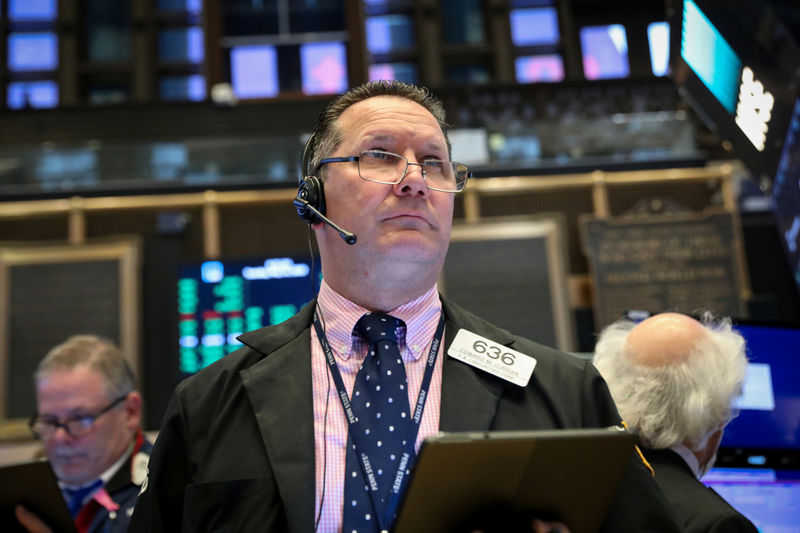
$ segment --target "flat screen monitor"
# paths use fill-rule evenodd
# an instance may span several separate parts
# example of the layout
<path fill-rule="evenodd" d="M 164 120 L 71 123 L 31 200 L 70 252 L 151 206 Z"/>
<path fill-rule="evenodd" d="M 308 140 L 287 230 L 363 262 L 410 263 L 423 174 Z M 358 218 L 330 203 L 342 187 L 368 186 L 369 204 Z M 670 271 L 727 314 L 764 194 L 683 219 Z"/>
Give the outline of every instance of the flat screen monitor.
<path fill-rule="evenodd" d="M 729 466 L 756 466 L 790 468 L 800 468 L 800 373 L 800 326 L 792 327 L 767 324 L 741 323 L 735 326 L 745 339 L 749 361 L 744 393 L 737 401 L 738 414 L 725 429 L 720 449 L 718 464 Z"/>
<path fill-rule="evenodd" d="M 8 70 L 14 72 L 39 71 L 48 71 L 58 68 L 58 38 L 53 32 L 15 32 L 8 35 Z"/>
<path fill-rule="evenodd" d="M 303 93 L 307 95 L 320 94 L 333 94 L 345 92 L 348 87 L 346 52 L 345 44 L 341 42 L 313 42 L 300 45 L 300 60 L 302 76 L 302 85 Z"/>
<path fill-rule="evenodd" d="M 736 509 L 750 519 L 761 533 L 783 533 L 797 530 L 800 523 L 800 471 L 747 468 L 722 468 L 714 467 L 702 479 L 703 483 L 714 490 Z"/>
<path fill-rule="evenodd" d="M 770 200 L 772 211 L 775 217 L 780 239 L 784 247 L 789 263 L 790 271 L 800 291 L 800 97 L 795 103 L 778 166 Z"/>
<path fill-rule="evenodd" d="M 629 76 L 629 70 L 627 36 L 624 26 L 619 23 L 606 26 L 589 26 L 581 28 L 580 32 L 581 48 L 583 52 L 583 66 L 586 79 L 624 78 Z"/>
<path fill-rule="evenodd" d="M 515 69 L 517 81 L 521 83 L 558 82 L 563 80 L 564 76 L 563 57 L 559 54 L 541 54 L 543 55 L 523 56 L 515 57 Z"/>
<path fill-rule="evenodd" d="M 280 323 L 292 316 L 317 293 L 322 276 L 313 274 L 312 263 L 310 256 L 264 257 L 249 259 L 230 259 L 190 262 L 181 266 L 177 283 L 178 346 L 180 375 L 184 377 L 198 371 L 242 346 L 236 338 L 244 332 Z"/>
<path fill-rule="evenodd" d="M 509 13 L 512 43 L 517 46 L 556 45 L 560 42 L 560 35 L 557 11 L 555 7 L 547 6 L 535 8 L 512 9 Z"/>
<path fill-rule="evenodd" d="M 652 72 L 656 76 L 664 76 L 669 74 L 669 36 L 670 30 L 669 23 L 665 22 L 655 22 L 648 24 L 647 30 Z"/>
<path fill-rule="evenodd" d="M 7 85 L 7 104 L 10 109 L 21 109 L 26 107 L 41 108 L 51 108 L 58 105 L 59 94 L 57 82 L 50 80 L 42 80 L 38 81 L 28 81 L 12 82 Z"/>
<path fill-rule="evenodd" d="M 29 21 L 52 21 L 58 16 L 58 6 L 56 0 L 11 0 L 7 3 L 8 7 L 8 16 L 10 20 L 14 22 Z"/>
<path fill-rule="evenodd" d="M 683 0 L 671 23 L 670 54 L 673 77 L 681 92 L 710 129 L 718 134 L 720 140 L 764 183 L 772 182 L 797 91 L 795 79 L 800 62 L 800 51 L 790 38 L 781 39 L 787 30 L 780 17 L 767 2 L 720 2 L 713 0 Z"/>
<path fill-rule="evenodd" d="M 242 99 L 275 97 L 279 92 L 278 57 L 276 46 L 270 45 L 246 45 L 231 48 L 230 55 L 231 80 L 234 92 L 237 97 Z"/>

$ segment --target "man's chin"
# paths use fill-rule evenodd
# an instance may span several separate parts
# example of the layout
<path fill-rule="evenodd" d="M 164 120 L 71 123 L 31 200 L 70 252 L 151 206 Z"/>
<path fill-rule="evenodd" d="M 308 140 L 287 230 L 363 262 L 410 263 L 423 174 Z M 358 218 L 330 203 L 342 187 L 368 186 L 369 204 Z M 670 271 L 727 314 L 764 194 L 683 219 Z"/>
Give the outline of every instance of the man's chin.
<path fill-rule="evenodd" d="M 382 240 L 382 247 L 387 253 L 398 252 L 402 253 L 408 252 L 425 255 L 441 255 L 443 246 L 446 251 L 449 240 L 442 242 L 442 236 L 429 229 L 422 230 L 415 228 L 403 228 L 386 234 Z"/>
<path fill-rule="evenodd" d="M 62 482 L 66 484 L 75 486 L 84 484 L 92 480 L 90 476 L 87 475 L 86 465 L 78 462 L 71 462 L 68 464 L 64 464 L 53 462 L 52 465 L 54 471 L 58 479 Z"/>
<path fill-rule="evenodd" d="M 414 263 L 421 263 L 428 264 L 441 260 L 441 246 L 417 235 L 407 235 L 394 238 L 391 243 L 384 247 L 382 252 L 386 257 L 396 261 L 408 261 Z"/>

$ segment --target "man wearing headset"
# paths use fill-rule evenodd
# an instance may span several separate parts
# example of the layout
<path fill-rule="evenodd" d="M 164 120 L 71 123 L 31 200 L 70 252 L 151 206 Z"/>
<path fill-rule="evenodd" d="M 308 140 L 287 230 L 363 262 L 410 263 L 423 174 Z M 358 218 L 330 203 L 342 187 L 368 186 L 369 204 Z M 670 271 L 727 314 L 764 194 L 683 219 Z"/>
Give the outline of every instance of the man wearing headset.
<path fill-rule="evenodd" d="M 448 248 L 455 195 L 463 189 L 470 174 L 466 166 L 451 161 L 443 105 L 425 89 L 386 80 L 359 86 L 334 99 L 323 111 L 304 155 L 304 178 L 295 201 L 300 216 L 315 232 L 322 262 L 323 279 L 318 297 L 287 322 L 242 335 L 245 347 L 179 384 L 170 404 L 149 467 L 149 481 L 137 504 L 130 531 L 380 531 L 392 528 L 392 497 L 374 496 L 384 490 L 401 492 L 421 440 L 440 431 L 549 429 L 612 426 L 621 422 L 603 381 L 592 365 L 513 335 L 440 298 L 436 286 Z M 404 402 L 398 420 L 414 419 L 395 433 L 394 421 L 385 428 L 387 440 L 366 441 L 371 429 L 353 412 L 359 405 L 361 367 L 366 367 L 382 344 L 369 339 L 370 318 L 392 324 L 383 334 L 396 335 L 398 353 L 380 373 L 406 373 L 399 386 L 403 393 L 383 398 L 384 406 Z M 642 462 L 632 458 L 606 520 L 605 531 L 677 531 L 667 504 Z M 448 356 L 459 332 L 476 335 L 492 346 L 510 347 L 536 359 L 535 370 L 525 388 Z M 384 472 L 372 459 L 389 448 L 390 472 Z M 552 525 L 528 521 L 523 529 L 549 532 Z M 348 492 L 350 482 L 358 483 L 365 500 Z"/>

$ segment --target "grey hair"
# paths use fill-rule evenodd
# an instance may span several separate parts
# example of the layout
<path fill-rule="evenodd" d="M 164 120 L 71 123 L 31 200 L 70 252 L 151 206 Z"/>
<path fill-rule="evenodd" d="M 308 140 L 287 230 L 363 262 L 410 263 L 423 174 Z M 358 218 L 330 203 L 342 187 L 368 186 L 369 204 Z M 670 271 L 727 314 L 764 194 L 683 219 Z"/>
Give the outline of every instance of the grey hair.
<path fill-rule="evenodd" d="M 654 449 L 664 449 L 686 441 L 693 450 L 701 447 L 709 435 L 725 426 L 735 415 L 732 403 L 741 394 L 746 371 L 747 362 L 744 338 L 732 328 L 730 319 L 715 319 L 709 312 L 700 319 L 708 334 L 707 338 L 696 345 L 690 356 L 677 363 L 656 367 L 644 366 L 636 363 L 626 349 L 626 340 L 635 323 L 621 319 L 602 330 L 595 348 L 594 363 L 606 381 L 620 413 L 629 426 L 637 430 L 644 445 Z"/>
<path fill-rule="evenodd" d="M 441 101 L 426 88 L 397 81 L 387 80 L 379 80 L 360 85 L 351 89 L 337 97 L 326 106 L 320 114 L 315 128 L 306 148 L 303 158 L 304 168 L 300 170 L 306 175 L 313 174 L 322 159 L 330 156 L 343 140 L 344 135 L 338 124 L 338 120 L 344 111 L 353 105 L 370 98 L 380 96 L 393 96 L 406 99 L 419 104 L 432 114 L 437 121 L 443 133 L 447 144 L 448 154 L 451 154 L 451 145 L 447 134 L 448 128 L 444 107 Z"/>
<path fill-rule="evenodd" d="M 99 373 L 104 382 L 107 396 L 111 399 L 124 395 L 135 390 L 135 379 L 132 371 L 121 351 L 113 342 L 108 339 L 92 335 L 75 335 L 51 349 L 38 365 L 34 377 L 37 382 L 47 377 L 51 372 L 69 370 L 81 366 L 86 366 Z"/>

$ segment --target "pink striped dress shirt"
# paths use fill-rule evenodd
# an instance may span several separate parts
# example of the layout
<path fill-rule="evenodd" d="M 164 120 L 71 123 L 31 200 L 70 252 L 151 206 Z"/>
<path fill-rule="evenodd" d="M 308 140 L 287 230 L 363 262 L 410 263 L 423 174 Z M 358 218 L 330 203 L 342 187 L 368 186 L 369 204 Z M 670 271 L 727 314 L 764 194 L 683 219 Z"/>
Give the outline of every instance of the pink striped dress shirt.
<path fill-rule="evenodd" d="M 345 464 L 345 452 L 348 430 L 346 419 L 314 328 L 311 328 L 311 355 L 316 469 L 315 520 L 319 532 L 340 532 L 342 523 Z M 415 405 L 423 376 L 427 356 L 442 308 L 435 284 L 426 294 L 393 310 L 389 314 L 403 320 L 406 325 L 405 335 L 400 331 L 398 343 L 406 369 L 408 381 L 409 405 Z M 360 317 L 369 311 L 348 300 L 334 291 L 322 280 L 316 307 L 321 314 L 325 334 L 334 352 L 339 370 L 347 390 L 351 393 L 358 368 L 366 356 L 367 346 L 352 335 L 353 328 Z M 423 439 L 438 432 L 441 394 L 443 353 L 440 347 L 415 447 L 418 451 Z M 444 346 L 444 338 L 440 345 Z"/>

